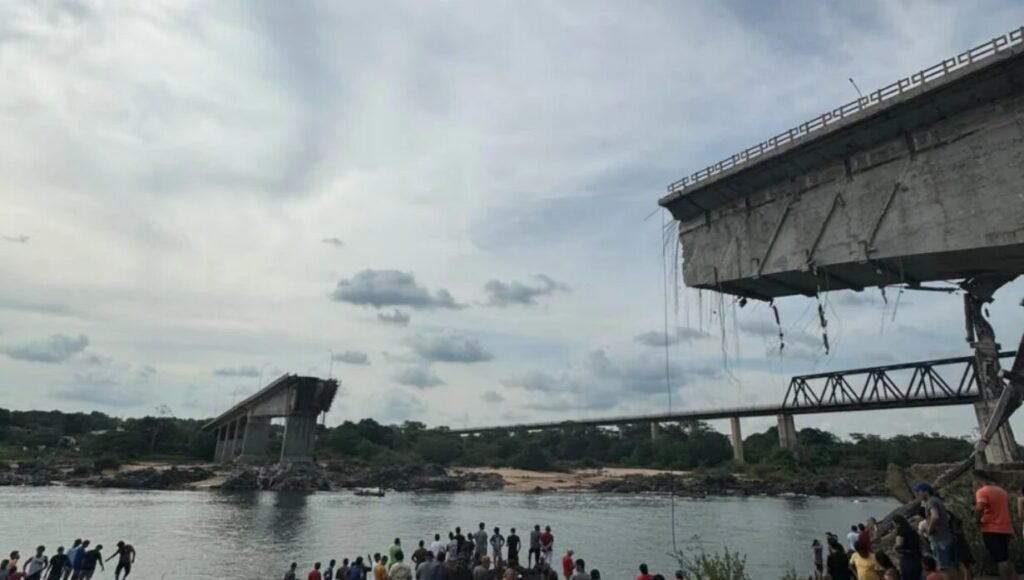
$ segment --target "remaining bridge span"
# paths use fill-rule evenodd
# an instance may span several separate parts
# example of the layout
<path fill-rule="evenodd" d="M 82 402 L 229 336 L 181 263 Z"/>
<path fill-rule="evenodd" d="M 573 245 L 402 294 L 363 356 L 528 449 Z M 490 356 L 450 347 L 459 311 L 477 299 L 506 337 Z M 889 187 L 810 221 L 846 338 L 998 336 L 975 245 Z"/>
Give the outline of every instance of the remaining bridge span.
<path fill-rule="evenodd" d="M 319 414 L 329 410 L 339 386 L 337 380 L 285 374 L 251 396 L 240 402 L 203 426 L 203 430 L 212 431 L 216 436 L 215 461 L 226 462 L 238 459 L 245 461 L 262 461 L 265 455 L 271 427 L 271 418 L 285 417 L 285 429 L 280 458 L 282 462 L 308 461 L 312 459 L 315 442 L 316 420 Z"/>
<path fill-rule="evenodd" d="M 975 356 L 931 360 L 795 376 L 791 380 L 783 404 L 683 411 L 640 415 L 617 416 L 567 421 L 539 422 L 513 425 L 468 427 L 451 431 L 456 434 L 473 435 L 491 432 L 507 432 L 646 424 L 650 424 L 652 437 L 656 437 L 658 424 L 681 422 L 730 419 L 731 423 L 731 437 L 736 461 L 743 461 L 740 418 L 778 416 L 780 444 L 781 448 L 794 449 L 796 445 L 796 432 L 793 417 L 797 415 L 975 404 L 983 400 L 979 387 Z M 1000 358 L 1012 358 L 1017 353 L 1011 351 L 999 353 Z"/>

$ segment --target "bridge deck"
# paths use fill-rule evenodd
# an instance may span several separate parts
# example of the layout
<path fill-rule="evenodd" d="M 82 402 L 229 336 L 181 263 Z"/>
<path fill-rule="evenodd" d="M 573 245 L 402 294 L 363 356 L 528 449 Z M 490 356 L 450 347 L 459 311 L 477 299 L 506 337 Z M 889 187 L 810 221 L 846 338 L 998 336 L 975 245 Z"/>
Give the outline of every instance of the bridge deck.
<path fill-rule="evenodd" d="M 752 406 L 719 409 L 689 410 L 667 413 L 610 417 L 564 421 L 541 422 L 511 425 L 470 427 L 451 431 L 457 434 L 476 434 L 490 432 L 531 431 L 577 427 L 615 426 L 633 424 L 678 422 L 786 415 L 799 415 L 972 404 L 980 399 L 974 356 L 947 358 L 794 376 L 782 405 Z M 952 383 L 937 371 L 937 367 L 960 367 L 955 374 L 960 381 Z M 849 381 L 859 376 L 864 378 L 863 386 L 857 388 Z M 1012 358 L 1017 354 L 1013 351 L 1000 352 L 1000 358 Z M 907 373 L 901 377 L 889 374 L 901 372 Z"/>
<path fill-rule="evenodd" d="M 541 422 L 499 426 L 491 426 L 457 429 L 450 431 L 457 434 L 474 434 L 492 432 L 532 431 L 578 427 L 614 426 L 634 424 L 715 420 L 732 418 L 765 417 L 782 415 L 798 415 L 924 407 L 963 405 L 976 402 L 980 397 L 976 394 L 972 394 L 906 401 L 900 400 L 876 401 L 861 403 L 846 403 L 808 407 L 752 406 L 721 409 L 695 410 L 667 413 L 597 418 L 566 421 Z"/>

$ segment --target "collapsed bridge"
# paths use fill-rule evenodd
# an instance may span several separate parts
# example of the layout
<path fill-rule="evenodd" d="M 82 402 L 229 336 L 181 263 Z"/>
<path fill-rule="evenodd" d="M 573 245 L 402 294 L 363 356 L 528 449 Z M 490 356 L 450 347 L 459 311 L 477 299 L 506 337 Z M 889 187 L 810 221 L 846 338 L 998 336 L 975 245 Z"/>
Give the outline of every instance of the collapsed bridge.
<path fill-rule="evenodd" d="M 285 374 L 244 400 L 238 403 L 202 427 L 204 431 L 213 432 L 216 436 L 214 460 L 218 462 L 227 462 L 235 460 L 259 462 L 265 458 L 271 431 L 271 419 L 283 417 L 286 421 L 281 448 L 280 459 L 282 463 L 312 461 L 315 442 L 317 417 L 330 409 L 339 387 L 337 380 Z"/>

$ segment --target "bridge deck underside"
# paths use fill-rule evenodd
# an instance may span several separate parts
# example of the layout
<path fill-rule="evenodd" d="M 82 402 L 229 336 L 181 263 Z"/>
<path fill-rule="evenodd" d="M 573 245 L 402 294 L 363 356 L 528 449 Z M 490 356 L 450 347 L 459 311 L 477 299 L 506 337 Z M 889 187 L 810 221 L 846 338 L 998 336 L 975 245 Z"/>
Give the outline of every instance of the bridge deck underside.
<path fill-rule="evenodd" d="M 932 90 L 923 91 L 853 122 L 661 201 L 679 221 L 686 285 L 760 299 L 792 295 L 812 295 L 819 291 L 966 278 L 985 273 L 1020 274 L 1024 269 L 1024 207 L 1018 196 L 1024 185 L 1024 95 L 1024 47 L 1018 45 L 990 64 Z"/>

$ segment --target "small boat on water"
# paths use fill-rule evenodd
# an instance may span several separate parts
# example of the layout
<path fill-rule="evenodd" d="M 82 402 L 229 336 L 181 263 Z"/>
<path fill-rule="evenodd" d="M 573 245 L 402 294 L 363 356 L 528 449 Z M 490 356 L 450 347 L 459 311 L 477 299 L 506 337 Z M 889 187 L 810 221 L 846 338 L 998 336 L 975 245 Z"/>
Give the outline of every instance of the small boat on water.
<path fill-rule="evenodd" d="M 354 491 L 354 495 L 358 496 L 369 497 L 385 497 L 385 492 L 383 488 L 378 488 L 374 489 L 370 488 L 361 488 Z"/>

